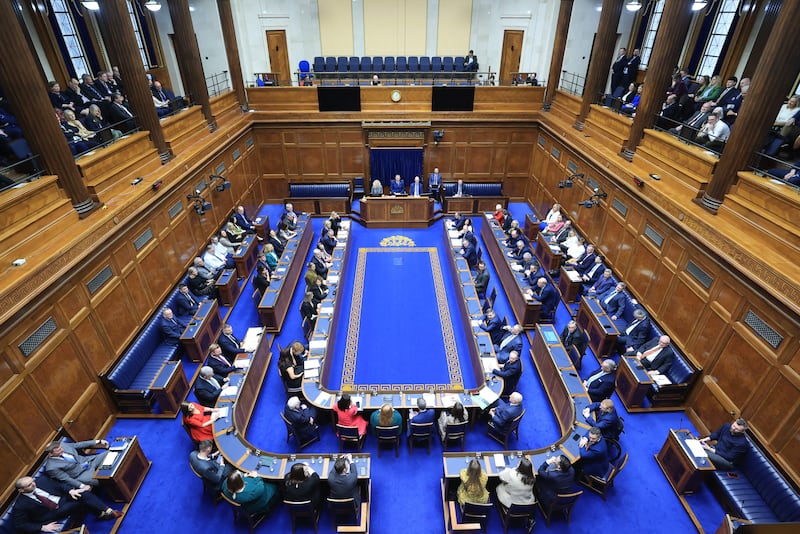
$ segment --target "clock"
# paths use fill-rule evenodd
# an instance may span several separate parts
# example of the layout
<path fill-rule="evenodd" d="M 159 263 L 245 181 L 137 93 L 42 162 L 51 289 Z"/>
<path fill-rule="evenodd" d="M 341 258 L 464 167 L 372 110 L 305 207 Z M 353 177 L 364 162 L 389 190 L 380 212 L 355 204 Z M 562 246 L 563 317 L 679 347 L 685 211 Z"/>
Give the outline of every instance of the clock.
<path fill-rule="evenodd" d="M 394 102 L 399 102 L 401 99 L 401 94 L 399 90 L 393 90 L 391 94 L 391 100 Z"/>

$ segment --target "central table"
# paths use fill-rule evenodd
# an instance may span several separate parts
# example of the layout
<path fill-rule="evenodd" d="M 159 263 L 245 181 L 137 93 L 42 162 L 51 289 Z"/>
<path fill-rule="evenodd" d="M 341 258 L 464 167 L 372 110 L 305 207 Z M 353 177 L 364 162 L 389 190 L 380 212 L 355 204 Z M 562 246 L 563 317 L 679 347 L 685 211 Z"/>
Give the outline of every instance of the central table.
<path fill-rule="evenodd" d="M 361 217 L 368 228 L 389 228 L 393 227 L 424 228 L 428 227 L 433 220 L 434 202 L 431 197 L 391 196 L 382 196 L 380 197 L 366 197 L 361 200 Z"/>

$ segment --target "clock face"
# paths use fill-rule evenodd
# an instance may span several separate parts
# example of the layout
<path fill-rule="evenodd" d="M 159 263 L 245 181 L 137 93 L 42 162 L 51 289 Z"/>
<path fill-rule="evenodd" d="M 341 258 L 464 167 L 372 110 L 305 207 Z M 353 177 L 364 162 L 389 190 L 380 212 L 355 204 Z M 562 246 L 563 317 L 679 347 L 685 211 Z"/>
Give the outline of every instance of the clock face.
<path fill-rule="evenodd" d="M 391 94 L 391 100 L 395 102 L 397 102 L 401 100 L 401 95 L 400 91 L 396 90 L 394 90 Z"/>

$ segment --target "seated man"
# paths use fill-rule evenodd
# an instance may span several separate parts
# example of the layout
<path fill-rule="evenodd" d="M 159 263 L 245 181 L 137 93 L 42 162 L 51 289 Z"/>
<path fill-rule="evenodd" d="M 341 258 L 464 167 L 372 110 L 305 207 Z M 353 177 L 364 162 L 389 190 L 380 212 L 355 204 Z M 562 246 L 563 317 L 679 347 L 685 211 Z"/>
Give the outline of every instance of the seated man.
<path fill-rule="evenodd" d="M 223 327 L 222 332 L 218 340 L 218 343 L 225 357 L 232 361 L 240 353 L 245 352 L 241 347 L 242 342 L 233 334 L 233 327 L 229 324 L 225 324 Z"/>
<path fill-rule="evenodd" d="M 567 457 L 563 455 L 550 457 L 540 465 L 536 479 L 535 485 L 536 491 L 542 506 L 546 508 L 551 504 L 558 494 L 564 494 L 571 493 L 573 489 L 575 477 L 574 470 L 570 461 Z"/>
<path fill-rule="evenodd" d="M 316 274 L 324 280 L 327 276 L 329 269 L 331 265 L 327 263 L 324 259 L 322 250 L 316 249 L 315 248 L 311 262 L 314 266 L 316 270 Z"/>
<path fill-rule="evenodd" d="M 595 247 L 593 244 L 588 244 L 585 248 L 584 252 L 579 257 L 567 261 L 566 263 L 574 265 L 575 269 L 582 275 L 588 272 L 595 264 L 595 260 L 596 256 Z"/>
<path fill-rule="evenodd" d="M 509 395 L 515 390 L 522 373 L 522 365 L 519 359 L 519 354 L 516 350 L 509 351 L 509 357 L 506 363 L 500 365 L 498 369 L 493 369 L 492 374 L 504 378 L 504 386 L 501 396 Z"/>
<path fill-rule="evenodd" d="M 401 178 L 399 174 L 396 174 L 394 178 L 390 183 L 390 195 L 405 195 L 406 193 L 405 189 L 405 185 Z"/>
<path fill-rule="evenodd" d="M 205 280 L 214 281 L 220 273 L 219 269 L 206 264 L 205 260 L 201 257 L 198 257 L 193 260 L 193 265 L 197 271 L 198 275 Z"/>
<path fill-rule="evenodd" d="M 453 218 L 454 228 L 459 231 L 462 231 L 465 224 L 468 218 L 464 216 L 459 212 L 455 212 Z"/>
<path fill-rule="evenodd" d="M 580 356 L 584 355 L 588 341 L 587 336 L 579 329 L 575 320 L 571 320 L 561 332 L 560 338 L 564 347 L 568 349 L 572 346 L 574 346 Z"/>
<path fill-rule="evenodd" d="M 780 169 L 776 168 L 768 170 L 767 174 L 771 177 L 782 180 L 791 185 L 800 186 L 800 168 L 796 164 L 790 169 Z"/>
<path fill-rule="evenodd" d="M 508 403 L 499 398 L 497 405 L 489 410 L 489 414 L 491 418 L 491 424 L 498 432 L 502 433 L 506 432 L 509 428 L 513 419 L 519 416 L 523 411 L 523 397 L 520 393 L 515 391 L 510 394 Z"/>
<path fill-rule="evenodd" d="M 698 133 L 695 140 L 699 144 L 716 151 L 721 151 L 730 134 L 730 128 L 722 119 L 722 112 L 718 107 L 708 116 L 705 123 Z"/>
<path fill-rule="evenodd" d="M 291 425 L 298 443 L 304 443 L 314 438 L 318 433 L 318 427 L 314 423 L 316 416 L 316 412 L 314 407 L 309 407 L 301 403 L 300 399 L 296 396 L 291 396 L 287 402 L 284 411 L 284 415 Z"/>
<path fill-rule="evenodd" d="M 460 252 L 461 254 L 466 260 L 470 268 L 474 268 L 477 264 L 478 259 L 476 247 L 467 239 L 462 239 L 462 248 Z"/>
<path fill-rule="evenodd" d="M 124 96 L 116 92 L 113 97 L 111 105 L 109 106 L 107 115 L 109 122 L 124 134 L 129 132 L 135 130 L 137 126 L 132 112 L 124 102 Z"/>
<path fill-rule="evenodd" d="M 541 314 L 546 317 L 554 315 L 559 299 L 558 293 L 552 285 L 548 281 L 546 277 L 540 277 L 537 281 L 537 285 L 531 292 L 532 296 L 541 303 Z"/>
<path fill-rule="evenodd" d="M 222 382 L 218 381 L 214 374 L 214 369 L 209 366 L 203 366 L 197 379 L 194 386 L 195 395 L 202 406 L 213 408 L 222 390 L 223 385 L 227 382 L 228 378 L 224 378 Z"/>
<path fill-rule="evenodd" d="M 648 340 L 651 334 L 651 325 L 646 313 L 642 308 L 636 308 L 633 313 L 633 319 L 621 332 L 617 339 L 617 349 L 621 354 L 628 353 L 634 353 Z"/>
<path fill-rule="evenodd" d="M 536 284 L 543 274 L 541 267 L 537 259 L 530 253 L 526 252 L 518 263 L 522 268 L 522 272 L 524 275 L 528 284 L 532 286 Z"/>
<path fill-rule="evenodd" d="M 599 428 L 604 439 L 618 439 L 620 428 L 620 420 L 612 400 L 610 399 L 605 399 L 599 402 L 594 402 L 587 406 L 582 412 L 585 422 L 591 426 Z"/>
<path fill-rule="evenodd" d="M 673 350 L 670 345 L 671 340 L 668 336 L 664 335 L 652 339 L 641 347 L 636 353 L 636 358 L 644 367 L 650 375 L 657 374 L 667 374 L 670 369 L 675 356 Z"/>
<path fill-rule="evenodd" d="M 45 466 L 45 471 L 48 476 L 55 480 L 63 483 L 72 488 L 80 489 L 90 486 L 98 486 L 99 482 L 94 476 L 95 471 L 103 464 L 109 444 L 106 440 L 90 440 L 79 442 L 52 442 L 44 449 L 48 455 Z M 101 448 L 106 449 L 102 453 L 91 455 L 82 455 L 79 451 L 88 448 Z"/>
<path fill-rule="evenodd" d="M 477 238 L 474 231 L 471 218 L 467 218 L 467 219 L 462 228 L 461 237 L 466 240 L 470 241 L 471 244 L 477 248 L 478 244 Z"/>
<path fill-rule="evenodd" d="M 584 381 L 584 385 L 590 398 L 594 402 L 599 402 L 610 397 L 615 388 L 615 378 L 614 374 L 617 368 L 615 360 L 607 359 L 601 363 L 600 369 Z"/>
<path fill-rule="evenodd" d="M 280 218 L 281 222 L 285 223 L 287 231 L 293 232 L 296 230 L 296 226 L 298 219 L 298 215 L 294 212 L 292 203 L 286 203 L 285 209 Z"/>
<path fill-rule="evenodd" d="M 605 270 L 604 261 L 604 257 L 600 255 L 595 255 L 593 264 L 581 274 L 581 281 L 583 285 L 591 287 L 598 282 L 603 275 Z"/>
<path fill-rule="evenodd" d="M 526 237 L 524 236 L 519 228 L 512 228 L 508 233 L 508 237 L 504 243 L 507 248 L 516 247 L 516 243 L 521 240 L 525 242 L 526 246 L 529 246 L 529 243 Z"/>
<path fill-rule="evenodd" d="M 169 308 L 165 308 L 162 312 L 162 317 L 160 321 L 160 327 L 166 344 L 173 346 L 180 346 L 180 338 L 188 325 L 181 319 L 174 316 L 172 310 Z"/>
<path fill-rule="evenodd" d="M 205 364 L 213 370 L 213 375 L 218 382 L 222 381 L 232 372 L 234 372 L 238 369 L 232 364 L 233 358 L 229 359 L 224 353 L 220 345 L 213 342 L 209 347 L 209 354 Z"/>
<path fill-rule="evenodd" d="M 187 285 L 183 283 L 179 283 L 179 292 L 176 297 L 174 305 L 175 309 L 175 316 L 191 318 L 197 311 L 199 307 L 199 302 L 191 294 Z"/>
<path fill-rule="evenodd" d="M 740 418 L 732 423 L 725 423 L 715 432 L 704 438 L 700 439 L 701 444 L 708 453 L 708 456 L 716 468 L 729 471 L 735 469 L 747 453 L 748 443 L 745 435 L 748 425 L 745 419 Z M 716 441 L 714 446 L 709 445 L 709 441 Z"/>
<path fill-rule="evenodd" d="M 423 397 L 417 397 L 417 410 L 413 409 L 409 410 L 408 419 L 409 424 L 408 427 L 408 434 L 411 435 L 411 430 L 410 423 L 422 424 L 431 423 L 434 421 L 435 415 L 435 409 L 427 409 L 427 403 Z"/>
<path fill-rule="evenodd" d="M 613 321 L 615 321 L 624 314 L 626 303 L 626 297 L 624 293 L 626 286 L 624 282 L 619 282 L 613 289 L 598 297 L 601 306 Z"/>
<path fill-rule="evenodd" d="M 190 290 L 194 295 L 201 296 L 206 296 L 210 298 L 216 298 L 217 294 L 214 278 L 210 279 L 202 277 L 196 267 L 193 266 L 188 269 L 188 277 L 187 284 Z"/>
<path fill-rule="evenodd" d="M 219 255 L 216 248 L 213 244 L 209 244 L 206 249 L 202 257 L 203 263 L 203 268 L 207 269 L 212 274 L 214 278 L 218 277 L 221 272 L 227 267 L 227 259 L 225 255 Z M 231 257 L 231 267 L 233 267 L 233 261 Z M 202 271 L 199 267 L 198 271 Z"/>
<path fill-rule="evenodd" d="M 518 353 L 522 353 L 523 343 L 522 336 L 523 330 L 522 326 L 518 324 L 501 327 L 508 332 L 504 336 L 499 344 L 495 348 L 496 352 L 497 362 L 502 364 L 507 362 L 512 351 L 516 351 Z"/>
<path fill-rule="evenodd" d="M 106 506 L 87 486 L 80 488 L 73 488 L 66 484 L 60 484 L 42 475 L 37 482 L 31 477 L 25 477 L 18 479 L 15 483 L 15 487 L 19 495 L 14 504 L 11 514 L 11 521 L 16 532 L 25 533 L 48 532 L 61 532 L 60 521 L 67 518 L 81 510 L 89 511 L 95 513 L 100 520 L 110 520 L 120 518 L 123 513 Z"/>
<path fill-rule="evenodd" d="M 243 229 L 248 233 L 255 233 L 256 229 L 254 223 L 246 215 L 245 210 L 243 206 L 238 206 L 232 216 L 236 224 Z"/>
<path fill-rule="evenodd" d="M 216 494 L 221 491 L 222 483 L 233 470 L 232 466 L 226 463 L 219 452 L 212 453 L 214 442 L 207 439 L 201 441 L 198 446 L 198 450 L 190 452 L 190 463 L 193 468 L 203 479 Z"/>
<path fill-rule="evenodd" d="M 515 247 L 513 250 L 507 253 L 508 256 L 517 260 L 522 260 L 525 253 L 531 253 L 531 251 L 523 240 L 520 239 L 516 242 Z"/>
<path fill-rule="evenodd" d="M 474 278 L 474 283 L 476 292 L 479 297 L 485 296 L 490 278 L 489 272 L 486 269 L 485 262 L 479 261 L 477 264 L 477 269 L 476 274 Z"/>
<path fill-rule="evenodd" d="M 352 461 L 352 456 L 348 454 L 337 458 L 329 473 L 328 477 L 329 497 L 335 499 L 345 499 L 354 498 L 356 508 L 360 507 L 361 499 L 360 488 L 358 482 L 358 476 L 356 468 L 351 467 Z"/>
<path fill-rule="evenodd" d="M 462 179 L 459 179 L 453 192 L 453 197 L 461 197 L 465 195 L 466 193 Z"/>
<path fill-rule="evenodd" d="M 154 97 L 162 101 L 171 102 L 169 103 L 175 102 L 177 107 L 185 107 L 185 103 L 183 97 L 176 97 L 174 93 L 168 88 L 164 88 L 158 80 L 154 80 L 152 83 L 151 90 Z"/>
<path fill-rule="evenodd" d="M 422 183 L 420 180 L 419 176 L 415 176 L 413 181 L 410 186 L 409 190 L 409 194 L 414 197 L 421 197 L 424 193 L 424 188 Z"/>
<path fill-rule="evenodd" d="M 601 477 L 607 472 L 609 464 L 607 443 L 603 438 L 601 430 L 596 426 L 591 428 L 585 436 L 580 439 L 579 443 L 580 457 L 574 464 L 575 469 L 586 474 Z"/>
<path fill-rule="evenodd" d="M 613 273 L 611 269 L 605 268 L 603 271 L 602 275 L 593 285 L 585 284 L 582 287 L 583 293 L 592 296 L 596 296 L 601 295 L 609 291 L 614 287 L 616 283 L 612 277 Z"/>
<path fill-rule="evenodd" d="M 502 321 L 496 314 L 493 309 L 489 308 L 485 313 L 484 321 L 479 325 L 481 329 L 489 334 L 493 345 L 500 345 L 505 335 L 505 332 Z"/>

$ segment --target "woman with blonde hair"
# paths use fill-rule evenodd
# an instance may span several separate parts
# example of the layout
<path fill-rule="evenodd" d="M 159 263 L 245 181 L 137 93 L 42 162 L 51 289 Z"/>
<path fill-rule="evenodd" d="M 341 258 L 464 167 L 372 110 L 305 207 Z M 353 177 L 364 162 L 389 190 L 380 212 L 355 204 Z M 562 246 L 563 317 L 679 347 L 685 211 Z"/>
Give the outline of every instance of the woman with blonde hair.
<path fill-rule="evenodd" d="M 370 426 L 372 429 L 374 435 L 375 431 L 375 427 L 379 426 L 386 427 L 397 426 L 397 434 L 399 435 L 401 431 L 401 427 L 402 419 L 398 411 L 394 410 L 390 404 L 383 404 L 379 411 L 373 412 L 370 418 Z"/>
<path fill-rule="evenodd" d="M 489 502 L 489 493 L 486 487 L 488 476 L 481 467 L 478 459 L 471 459 L 468 466 L 460 471 L 460 477 L 461 483 L 457 491 L 457 497 L 459 504 L 463 507 L 465 502 L 472 502 L 481 504 Z"/>
<path fill-rule="evenodd" d="M 383 186 L 380 181 L 381 180 L 375 179 L 372 183 L 370 194 L 374 196 L 382 196 L 383 194 Z"/>

